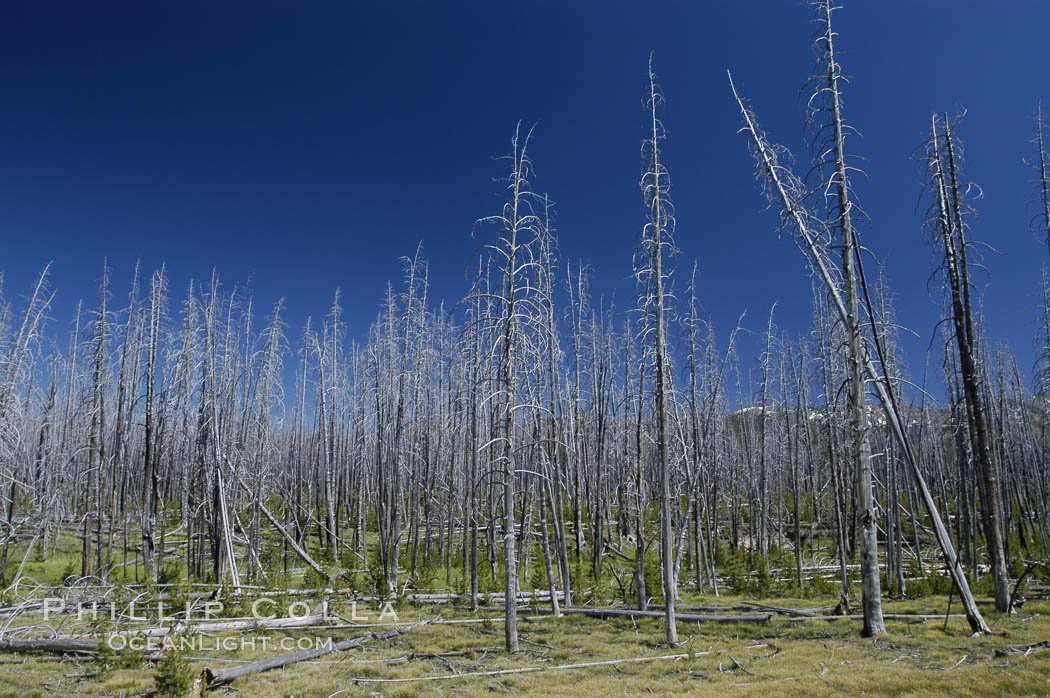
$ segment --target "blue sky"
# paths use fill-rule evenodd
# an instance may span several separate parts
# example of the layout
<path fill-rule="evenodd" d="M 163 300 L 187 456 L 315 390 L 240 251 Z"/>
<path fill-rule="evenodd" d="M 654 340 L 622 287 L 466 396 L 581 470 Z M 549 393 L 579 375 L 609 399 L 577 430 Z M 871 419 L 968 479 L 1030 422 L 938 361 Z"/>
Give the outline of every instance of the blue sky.
<path fill-rule="evenodd" d="M 594 291 L 631 303 L 630 260 L 645 216 L 638 187 L 646 65 L 650 50 L 667 99 L 665 155 L 678 214 L 679 290 L 696 257 L 701 301 L 724 339 L 744 309 L 751 329 L 760 330 L 771 303 L 778 300 L 778 325 L 796 333 L 807 328 L 811 282 L 794 244 L 776 238 L 776 218 L 760 197 L 725 76 L 728 67 L 771 135 L 806 162 L 799 92 L 812 66 L 810 11 L 798 2 L 531 2 L 527 3 L 457 2 L 177 2 L 28 3 L 8 6 L 0 31 L 0 262 L 6 273 L 5 294 L 24 293 L 43 264 L 53 259 L 56 302 L 52 330 L 64 334 L 76 300 L 92 303 L 104 256 L 113 268 L 115 297 L 122 300 L 136 258 L 149 270 L 167 262 L 175 296 L 217 267 L 225 284 L 251 282 L 258 308 L 286 296 L 292 337 L 310 315 L 324 315 L 336 287 L 342 287 L 351 334 L 362 337 L 390 280 L 420 240 L 431 263 L 432 296 L 456 301 L 466 292 L 465 269 L 479 241 L 470 238 L 473 220 L 498 211 L 500 163 L 517 121 L 535 123 L 535 188 L 555 199 L 562 257 L 594 266 Z M 966 143 L 967 172 L 985 191 L 974 233 L 1004 253 L 984 256 L 990 275 L 979 276 L 990 341 L 1009 340 L 1027 370 L 1032 362 L 1041 269 L 1050 256 L 1028 229 L 1034 192 L 1022 158 L 1030 153 L 1031 115 L 1039 98 L 1050 98 L 1045 42 L 1050 4 L 1043 2 L 880 2 L 856 0 L 837 14 L 841 61 L 853 80 L 845 96 L 846 117 L 865 136 L 850 143 L 852 153 L 865 157 L 869 180 L 856 185 L 872 223 L 864 241 L 879 255 L 895 292 L 899 320 L 919 334 L 905 345 L 916 378 L 939 313 L 938 294 L 927 289 L 932 253 L 921 231 L 920 166 L 913 156 L 935 111 L 970 110 L 960 134 Z"/>

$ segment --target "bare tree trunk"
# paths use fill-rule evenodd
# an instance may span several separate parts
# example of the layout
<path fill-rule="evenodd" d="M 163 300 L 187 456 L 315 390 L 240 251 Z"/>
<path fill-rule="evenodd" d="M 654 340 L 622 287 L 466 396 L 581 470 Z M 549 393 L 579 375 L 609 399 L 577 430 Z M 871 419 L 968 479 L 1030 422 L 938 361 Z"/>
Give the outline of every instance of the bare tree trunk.
<path fill-rule="evenodd" d="M 931 167 L 936 193 L 940 239 L 945 251 L 945 264 L 948 280 L 953 323 L 965 400 L 972 452 L 980 470 L 983 526 L 994 585 L 996 610 L 1002 612 L 1010 611 L 1010 598 L 1005 559 L 1001 486 L 996 465 L 992 462 L 987 433 L 987 416 L 983 408 L 979 381 L 969 289 L 970 284 L 966 253 L 967 243 L 961 207 L 954 139 L 949 121 L 946 114 L 942 120 L 945 128 L 943 154 L 935 116 L 932 123 L 932 142 Z"/>
<path fill-rule="evenodd" d="M 775 153 L 756 124 L 754 114 L 745 106 L 730 78 L 730 84 L 745 122 L 745 130 L 751 138 L 755 157 L 762 176 L 770 182 L 770 198 L 782 205 L 782 214 L 798 233 L 800 243 L 812 267 L 827 289 L 839 317 L 845 322 L 848 315 L 835 279 L 831 274 L 826 251 L 809 226 L 810 215 L 803 202 L 805 187 L 789 170 L 778 162 Z M 902 417 L 888 379 L 878 371 L 873 360 L 866 352 L 863 357 L 864 366 L 885 412 L 889 426 L 901 448 L 927 508 L 949 572 L 959 591 L 971 627 L 975 633 L 988 633 L 989 629 L 976 606 L 966 578 L 959 567 L 954 547 L 905 434 Z"/>
<path fill-rule="evenodd" d="M 657 116 L 657 109 L 663 95 L 658 91 L 650 59 L 648 107 L 651 119 L 651 136 L 647 141 L 648 169 L 642 180 L 642 189 L 650 217 L 643 237 L 648 248 L 646 266 L 639 274 L 648 277 L 651 298 L 646 297 L 646 307 L 651 309 L 655 316 L 654 353 L 655 357 L 654 389 L 656 428 L 656 439 L 660 485 L 660 536 L 665 618 L 667 641 L 673 644 L 678 642 L 675 612 L 676 582 L 674 569 L 672 518 L 670 444 L 668 417 L 668 404 L 670 388 L 670 368 L 667 346 L 664 256 L 666 246 L 673 255 L 674 248 L 671 236 L 674 218 L 667 198 L 669 186 L 667 172 L 660 160 L 659 142 L 662 138 L 662 127 Z"/>

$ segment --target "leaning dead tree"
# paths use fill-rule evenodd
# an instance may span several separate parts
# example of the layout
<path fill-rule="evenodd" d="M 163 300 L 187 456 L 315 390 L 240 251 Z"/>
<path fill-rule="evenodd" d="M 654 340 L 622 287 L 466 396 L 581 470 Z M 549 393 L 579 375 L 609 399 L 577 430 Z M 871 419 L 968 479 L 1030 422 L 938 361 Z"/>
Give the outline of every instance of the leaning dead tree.
<path fill-rule="evenodd" d="M 826 290 L 836 315 L 843 324 L 848 327 L 850 314 L 841 284 L 842 280 L 830 258 L 826 229 L 820 218 L 809 210 L 806 203 L 807 191 L 801 180 L 779 160 L 788 152 L 781 146 L 772 145 L 758 125 L 757 120 L 738 93 L 730 75 L 730 85 L 744 121 L 743 132 L 747 135 L 757 167 L 757 176 L 770 202 L 779 206 L 784 223 L 794 230 L 796 240 L 811 268 Z M 920 491 L 925 506 L 935 529 L 936 537 L 950 575 L 958 590 L 973 632 L 988 633 L 988 629 L 977 607 L 950 537 L 933 496 L 926 482 L 905 431 L 905 421 L 889 377 L 878 369 L 880 363 L 885 369 L 876 333 L 874 339 L 879 363 L 862 344 L 857 359 L 883 407 L 893 437 L 897 442 Z"/>

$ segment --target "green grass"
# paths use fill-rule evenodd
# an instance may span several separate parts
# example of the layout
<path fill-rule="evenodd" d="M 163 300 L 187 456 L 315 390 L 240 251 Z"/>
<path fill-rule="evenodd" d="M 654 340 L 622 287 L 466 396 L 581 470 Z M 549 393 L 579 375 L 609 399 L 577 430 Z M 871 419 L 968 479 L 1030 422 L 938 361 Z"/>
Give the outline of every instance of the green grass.
<path fill-rule="evenodd" d="M 876 639 L 861 639 L 857 621 L 715 625 L 680 624 L 681 648 L 668 647 L 659 620 L 599 619 L 577 616 L 521 621 L 522 653 L 511 657 L 502 650 L 502 622 L 490 612 L 491 623 L 472 625 L 427 625 L 386 643 L 378 642 L 352 652 L 325 656 L 326 662 L 305 663 L 236 680 L 232 685 L 238 694 L 254 696 L 329 695 L 367 696 L 376 690 L 384 695 L 443 695 L 451 689 L 466 696 L 498 693 L 603 697 L 611 693 L 669 695 L 686 693 L 759 695 L 910 694 L 966 696 L 1046 694 L 1050 689 L 1050 648 L 1037 648 L 1026 656 L 1010 648 L 1050 640 L 1050 602 L 1031 602 L 1015 616 L 987 616 L 997 635 L 971 639 L 964 619 L 919 623 L 889 622 L 889 633 Z M 0 664 L 0 684 L 9 694 L 23 697 L 44 691 L 48 696 L 141 694 L 153 690 L 153 667 L 100 671 L 95 662 L 45 663 L 28 656 L 24 665 Z M 398 684 L 355 684 L 353 679 L 422 677 L 465 672 L 554 665 L 688 652 L 710 652 L 692 659 L 537 673 Z M 919 600 L 885 602 L 886 613 L 944 613 L 947 597 L 933 597 Z M 446 607 L 403 607 L 402 622 L 425 618 L 467 618 L 469 614 Z M 282 653 L 273 647 L 267 651 L 205 652 L 207 659 L 221 658 L 250 661 Z M 683 598 L 683 603 L 742 604 L 743 597 L 694 597 Z M 772 605 L 813 606 L 813 601 L 779 598 L 762 600 Z M 362 634 L 361 630 L 317 631 L 341 639 Z M 274 642 L 281 637 L 304 637 L 306 632 L 269 633 Z M 459 654 L 441 659 L 418 655 L 452 652 Z M 194 670 L 202 670 L 209 662 L 193 662 Z M 212 669 L 231 665 L 212 661 Z"/>
<path fill-rule="evenodd" d="M 1027 654 L 1014 648 L 1050 640 L 1050 601 L 1031 601 L 1014 616 L 998 616 L 986 604 L 981 607 L 996 635 L 971 639 L 965 619 L 888 623 L 888 633 L 875 639 L 860 638 L 860 622 L 845 620 L 790 623 L 779 619 L 767 624 L 678 624 L 683 646 L 668 647 L 660 619 L 595 619 L 577 615 L 521 620 L 522 653 L 510 657 L 503 650 L 503 624 L 498 612 L 481 612 L 490 622 L 475 624 L 430 624 L 388 642 L 376 642 L 356 650 L 241 679 L 213 692 L 252 696 L 367 696 L 376 691 L 386 696 L 505 693 L 526 695 L 607 696 L 611 694 L 794 695 L 1044 695 L 1050 692 L 1050 647 L 1036 647 Z M 144 695 L 155 691 L 155 664 L 128 665 L 128 661 L 46 661 L 40 656 L 4 654 L 0 666 L 0 697 L 99 695 Z M 838 600 L 838 583 L 807 583 L 801 599 L 793 579 L 772 580 L 749 569 L 744 554 L 719 547 L 719 572 L 736 579 L 730 594 L 700 595 L 683 587 L 680 605 L 738 605 L 752 602 L 795 607 L 834 605 Z M 358 683 L 354 679 L 431 677 L 447 674 L 657 656 L 685 652 L 707 653 L 689 659 L 498 676 L 392 684 Z M 365 633 L 361 629 L 318 631 L 251 632 L 271 639 L 270 648 L 188 653 L 194 672 L 234 665 L 217 659 L 247 662 L 285 653 L 275 644 L 282 638 L 332 636 L 336 641 Z M 573 561 L 576 592 L 600 605 L 623 599 L 613 571 L 629 581 L 631 564 L 608 556 L 601 579 L 593 580 L 587 554 L 579 564 Z M 41 560 L 39 549 L 32 552 L 23 574 L 43 584 L 57 585 L 68 571 L 80 572 L 79 540 L 70 533 L 61 538 L 51 560 Z M 944 614 L 949 598 L 943 594 L 883 602 L 886 613 Z M 420 606 L 398 605 L 401 620 L 477 618 L 449 606 Z M 537 548 L 529 575 L 522 575 L 523 589 L 546 586 Z M 424 587 L 445 588 L 445 569 L 438 564 L 420 576 Z M 270 581 L 286 588 L 322 586 L 308 574 L 303 579 L 274 578 Z M 776 550 L 769 563 L 791 569 L 793 557 Z M 453 566 L 451 590 L 464 587 L 461 565 Z M 502 587 L 483 564 L 482 587 Z M 908 583 L 910 593 L 936 590 L 934 584 Z M 246 605 L 230 602 L 226 615 L 246 615 Z M 10 570 L 17 569 L 26 548 L 13 549 Z M 263 539 L 271 552 L 279 543 L 268 532 Z M 370 581 L 361 576 L 350 581 L 360 590 Z M 348 618 L 351 610 L 345 604 L 333 610 Z M 281 598 L 277 609 L 281 613 L 293 599 Z M 128 567 L 128 582 L 135 581 L 135 568 Z M 359 609 L 376 620 L 379 611 Z M 177 554 L 166 559 L 175 565 L 183 558 Z M 16 626 L 40 621 L 20 618 Z M 68 616 L 61 632 L 70 632 Z M 962 611 L 957 599 L 952 612 Z"/>

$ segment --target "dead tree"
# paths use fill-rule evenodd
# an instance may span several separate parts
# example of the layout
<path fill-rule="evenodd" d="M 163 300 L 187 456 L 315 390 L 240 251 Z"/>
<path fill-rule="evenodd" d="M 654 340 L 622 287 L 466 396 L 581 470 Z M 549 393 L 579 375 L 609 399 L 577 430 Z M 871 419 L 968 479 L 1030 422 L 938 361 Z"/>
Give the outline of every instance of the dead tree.
<path fill-rule="evenodd" d="M 649 219 L 643 229 L 641 254 L 635 263 L 635 274 L 645 291 L 642 301 L 642 311 L 653 316 L 653 345 L 654 359 L 653 392 L 660 491 L 660 537 L 665 619 L 667 640 L 672 644 L 678 641 L 675 612 L 676 583 L 673 550 L 669 407 L 672 369 L 669 360 L 666 316 L 669 298 L 667 289 L 669 269 L 665 268 L 665 257 L 674 254 L 674 209 L 669 197 L 669 176 L 661 160 L 659 143 L 666 137 L 657 113 L 664 98 L 657 85 L 650 57 L 647 108 L 649 119 L 649 132 L 642 149 L 645 170 L 641 179 L 641 188 Z"/>
<path fill-rule="evenodd" d="M 817 5 L 820 25 L 815 42 L 823 72 L 817 81 L 811 104 L 817 130 L 818 170 L 823 172 L 829 224 L 840 236 L 842 261 L 840 286 L 845 308 L 844 322 L 847 337 L 846 358 L 852 427 L 857 509 L 861 530 L 860 545 L 862 597 L 865 637 L 885 632 L 885 625 L 882 617 L 880 579 L 878 564 L 877 518 L 874 500 L 866 396 L 862 362 L 862 337 L 858 271 L 860 248 L 855 222 L 856 218 L 845 150 L 846 129 L 841 104 L 842 72 L 835 53 L 831 1 L 824 0 Z"/>
<path fill-rule="evenodd" d="M 498 390 L 491 396 L 496 402 L 498 430 L 488 445 L 495 447 L 493 465 L 502 478 L 505 628 L 506 649 L 511 653 L 519 650 L 517 619 L 518 564 L 516 548 L 515 519 L 519 451 L 523 450 L 515 426 L 517 415 L 524 405 L 518 403 L 525 397 L 519 387 L 522 372 L 521 361 L 529 335 L 542 321 L 542 300 L 537 298 L 538 242 L 542 235 L 543 219 L 533 211 L 535 197 L 530 188 L 532 167 L 527 150 L 532 131 L 522 134 L 520 124 L 512 140 L 511 154 L 505 158 L 511 164 L 506 180 L 506 199 L 501 214 L 480 219 L 478 224 L 494 226 L 497 230 L 495 239 L 484 247 L 499 285 L 489 295 L 494 307 L 485 322 L 494 332 L 493 354 L 498 357 Z"/>
<path fill-rule="evenodd" d="M 161 325 L 166 303 L 166 280 L 163 267 L 151 277 L 148 317 L 148 329 L 146 373 L 145 379 L 146 387 L 144 422 L 143 483 L 141 530 L 145 573 L 148 578 L 157 579 L 155 528 L 160 496 L 157 460 L 155 415 L 156 407 L 156 388 L 158 372 Z"/>
<path fill-rule="evenodd" d="M 752 112 L 738 94 L 730 76 L 730 85 L 745 124 L 742 130 L 748 136 L 757 168 L 757 176 L 771 202 L 779 205 L 784 222 L 796 232 L 796 239 L 812 270 L 824 286 L 838 318 L 845 324 L 849 316 L 840 286 L 828 253 L 828 241 L 819 234 L 822 229 L 819 219 L 810 212 L 805 204 L 806 190 L 801 181 L 779 159 L 786 151 L 770 144 Z M 960 566 L 949 534 L 920 468 L 905 431 L 905 423 L 889 377 L 885 375 L 886 363 L 880 360 L 883 371 L 879 370 L 875 359 L 864 349 L 860 362 L 886 414 L 888 425 L 915 480 L 935 529 L 936 536 L 949 572 L 959 591 L 972 630 L 977 633 L 990 632 L 977 607 L 965 576 Z M 876 352 L 880 346 L 875 336 Z"/>
<path fill-rule="evenodd" d="M 959 181 L 959 145 L 953 133 L 953 123 L 945 116 L 933 117 L 928 158 L 930 185 L 935 201 L 932 210 L 931 223 L 936 244 L 943 253 L 941 265 L 947 281 L 950 310 L 963 390 L 970 449 L 978 465 L 981 481 L 982 519 L 995 593 L 996 611 L 1009 612 L 1010 596 L 1005 560 L 1001 485 L 997 465 L 993 463 L 989 445 L 987 416 L 983 407 L 970 290 L 971 286 L 967 251 L 971 243 L 967 235 L 965 219 L 966 207 L 964 186 Z"/>

